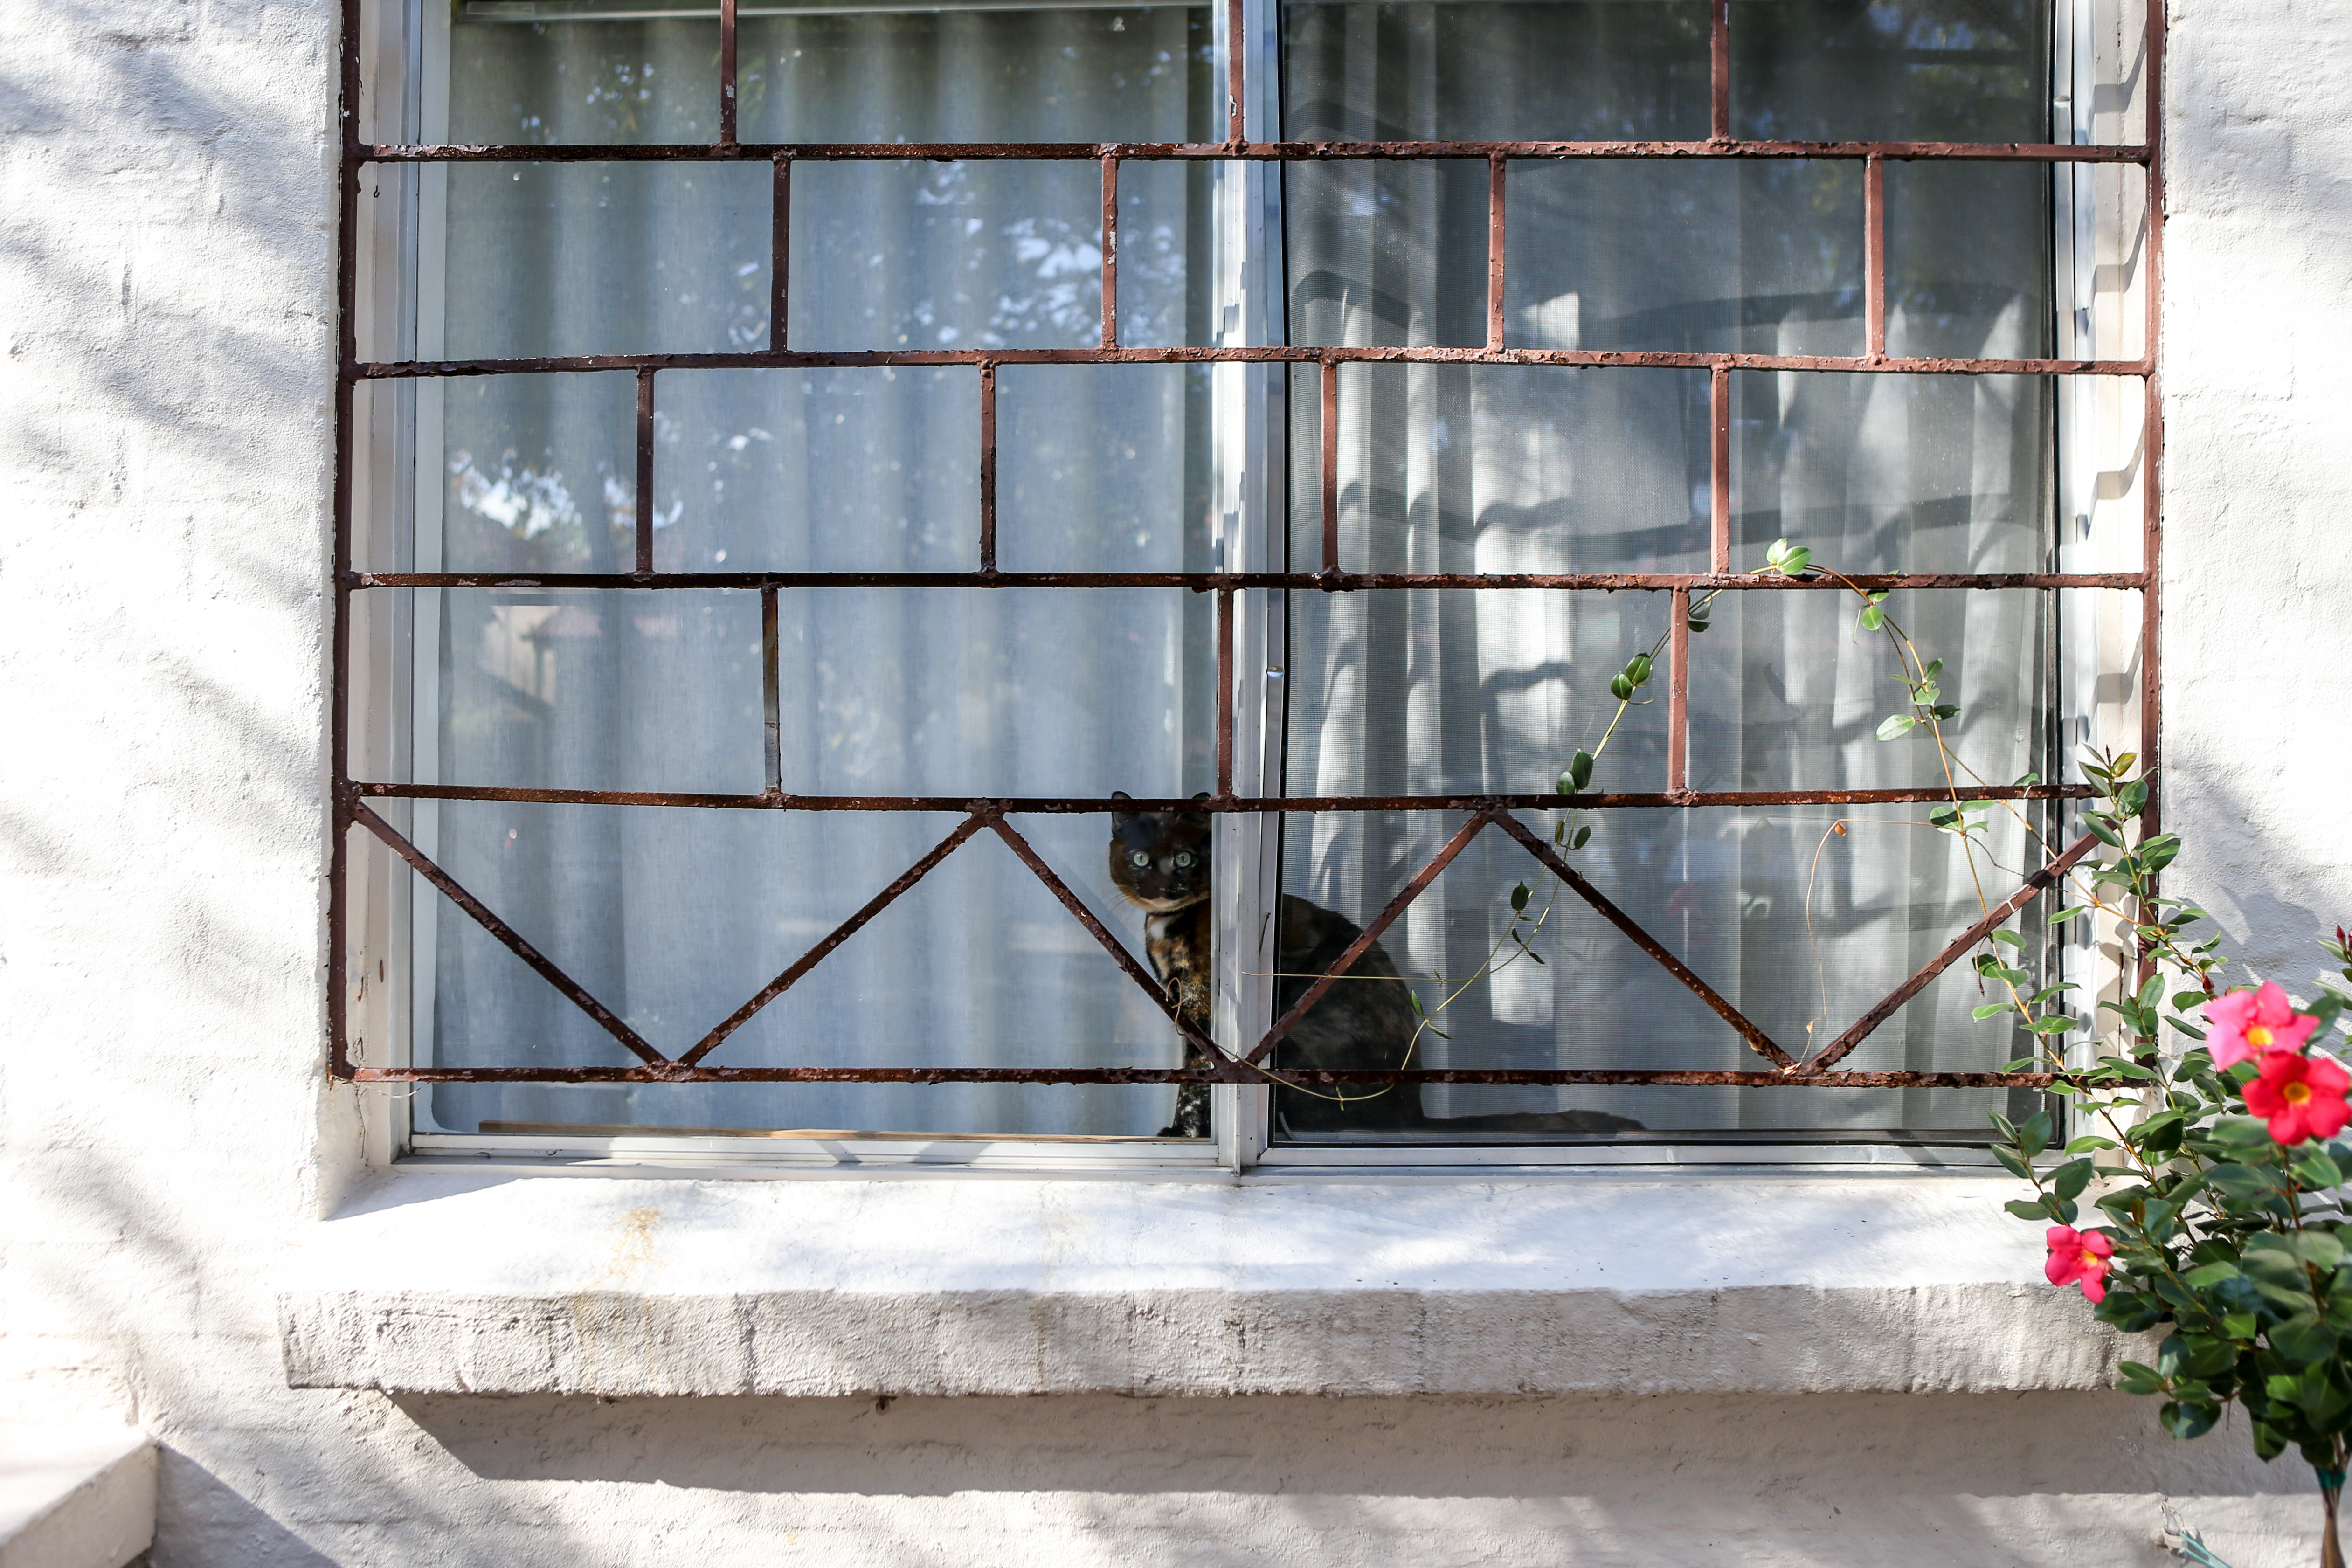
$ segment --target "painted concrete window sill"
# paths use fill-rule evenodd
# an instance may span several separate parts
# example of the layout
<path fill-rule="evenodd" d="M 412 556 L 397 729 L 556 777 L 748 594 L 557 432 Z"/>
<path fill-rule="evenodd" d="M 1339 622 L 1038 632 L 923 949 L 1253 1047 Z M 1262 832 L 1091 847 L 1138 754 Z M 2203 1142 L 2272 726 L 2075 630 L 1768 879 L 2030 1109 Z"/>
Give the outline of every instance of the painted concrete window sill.
<path fill-rule="evenodd" d="M 2106 1388 L 2129 1343 L 2047 1286 L 2000 1207 L 2001 1178 L 1741 1174 L 1738 1180 L 1650 1174 L 1495 1179 L 1265 1177 L 1189 1180 L 637 1180 L 410 1171 L 390 1174 L 317 1228 L 299 1251 L 278 1301 L 289 1384 L 407 1392 L 780 1395 L 1759 1393 Z"/>

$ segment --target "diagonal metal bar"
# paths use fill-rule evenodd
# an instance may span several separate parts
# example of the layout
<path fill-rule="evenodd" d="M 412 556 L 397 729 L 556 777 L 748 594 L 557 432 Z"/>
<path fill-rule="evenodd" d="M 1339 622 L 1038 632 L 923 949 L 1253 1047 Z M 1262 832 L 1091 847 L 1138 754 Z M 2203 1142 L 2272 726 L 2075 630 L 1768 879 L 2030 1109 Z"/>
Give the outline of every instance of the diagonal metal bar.
<path fill-rule="evenodd" d="M 1938 955 L 1877 1003 L 1838 1037 L 1795 1070 L 1806 1073 L 1819 1072 L 1844 1057 L 1927 985 L 2057 880 L 2095 846 L 2096 839 L 2086 833 L 2057 858 L 2027 878 L 2018 891 L 1960 935 Z"/>
<path fill-rule="evenodd" d="M 899 876 L 709 1031 L 678 1060 L 687 1066 L 693 1066 L 883 911 L 980 830 L 986 819 L 978 813 L 970 817 Z"/>
<path fill-rule="evenodd" d="M 552 962 L 367 806 L 354 802 L 352 819 L 371 831 L 487 931 L 642 1061 L 655 1067 L 669 1067 L 670 1061 Z"/>
<path fill-rule="evenodd" d="M 1537 860 L 1673 975 L 1736 1030 L 1759 1053 L 1782 1069 L 1793 1066 L 1793 1059 L 1754 1023 L 1564 861 L 1541 838 L 1507 813 L 1496 818 L 1504 829 L 1526 847 Z"/>
<path fill-rule="evenodd" d="M 1477 810 L 1395 895 L 1359 936 L 1309 987 L 1248 1053 L 1247 1061 L 1261 1063 L 1299 1020 L 1362 956 L 1413 900 L 1417 898 L 1491 821 L 1507 820 L 1491 804 Z"/>
<path fill-rule="evenodd" d="M 1028 841 L 991 806 L 986 822 L 1097 941 L 1134 982 L 1147 993 L 1175 1025 L 1181 1036 L 1213 1061 L 1229 1060 L 1232 1055 L 1182 1016 L 1164 985 L 1148 972 L 1046 863 Z"/>

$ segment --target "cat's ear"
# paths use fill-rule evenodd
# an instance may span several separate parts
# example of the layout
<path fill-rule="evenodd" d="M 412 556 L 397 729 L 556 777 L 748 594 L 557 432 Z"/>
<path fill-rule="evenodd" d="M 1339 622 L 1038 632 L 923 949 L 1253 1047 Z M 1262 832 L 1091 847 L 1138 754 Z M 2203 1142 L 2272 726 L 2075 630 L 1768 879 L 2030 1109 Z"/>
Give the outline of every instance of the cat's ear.
<path fill-rule="evenodd" d="M 1194 800 L 1206 800 L 1212 798 L 1210 791 L 1206 790 L 1198 791 L 1191 798 Z"/>
<path fill-rule="evenodd" d="M 1133 799 L 1127 791 L 1115 789 L 1112 793 L 1113 800 L 1127 800 Z"/>
<path fill-rule="evenodd" d="M 1128 826 L 1135 821 L 1138 814 L 1130 811 L 1115 810 L 1112 813 L 1114 821 L 1114 836 L 1123 834 Z M 1113 790 L 1112 799 L 1123 801 L 1131 800 L 1132 797 L 1123 790 Z"/>
<path fill-rule="evenodd" d="M 1209 822 L 1209 813 L 1195 811 L 1182 813 L 1187 821 L 1205 825 Z M 1211 799 L 1210 792 L 1203 790 L 1195 793 L 1191 799 L 1194 801 L 1204 801 Z"/>

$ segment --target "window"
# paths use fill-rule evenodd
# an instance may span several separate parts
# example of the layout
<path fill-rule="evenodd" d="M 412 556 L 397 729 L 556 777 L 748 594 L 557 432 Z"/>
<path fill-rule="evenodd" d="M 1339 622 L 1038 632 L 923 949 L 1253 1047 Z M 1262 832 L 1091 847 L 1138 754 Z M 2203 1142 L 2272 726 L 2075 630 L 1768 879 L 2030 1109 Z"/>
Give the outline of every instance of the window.
<path fill-rule="evenodd" d="M 368 13 L 346 68 L 362 92 L 349 182 L 334 936 L 350 967 L 331 1019 L 339 1075 L 410 1084 L 419 1147 L 769 1149 L 789 1157 L 1286 1161 L 1659 1157 L 1659 1145 L 1784 1159 L 1795 1146 L 1969 1145 L 1991 1110 L 2037 1099 L 1953 945 L 2071 838 L 2081 744 L 2152 747 L 2156 434 L 2147 48 L 2139 16 L 2048 0 L 1437 0 L 1146 6 L 659 0 L 437 0 Z M 1836 584 L 1751 575 L 1779 538 L 1895 601 L 1918 643 L 1954 667 L 1957 746 L 1997 807 L 1988 868 L 1922 821 L 1947 789 L 1930 747 L 1876 740 L 1892 669 Z M 1112 860 L 1202 856 L 1212 948 L 1198 1005 L 1171 999 Z M 2038 972 L 2095 979 L 2095 953 L 2025 906 L 2013 922 Z M 1554 781 L 1580 749 L 1601 752 L 1563 860 Z M 1620 717 L 1609 675 L 1657 643 L 1659 676 Z M 1539 960 L 1516 957 L 1513 887 L 1527 883 Z"/>

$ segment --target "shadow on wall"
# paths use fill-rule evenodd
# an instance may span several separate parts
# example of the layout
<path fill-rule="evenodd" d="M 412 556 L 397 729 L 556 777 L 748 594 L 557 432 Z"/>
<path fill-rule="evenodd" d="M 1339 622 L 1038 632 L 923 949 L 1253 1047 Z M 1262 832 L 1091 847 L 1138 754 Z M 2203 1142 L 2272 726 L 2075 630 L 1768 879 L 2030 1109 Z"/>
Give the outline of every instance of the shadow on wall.
<path fill-rule="evenodd" d="M 2158 1529 L 2167 1500 L 2238 1568 L 2306 1559 L 2318 1521 L 2274 1494 L 2306 1494 L 2309 1477 L 2284 1464 L 2249 1473 L 2242 1429 L 2225 1428 L 2200 1444 L 2175 1444 L 2155 1427 L 2152 1406 L 2115 1394 L 1772 1398 L 1449 1399 L 1271 1397 L 1150 1400 L 1100 1396 L 880 1400 L 401 1396 L 397 1406 L 470 1477 L 528 1497 L 550 1483 L 588 1483 L 614 1513 L 655 1528 L 699 1494 L 698 1524 L 780 1531 L 814 1562 L 1395 1564 L 1951 1564 L 2164 1563 Z"/>

